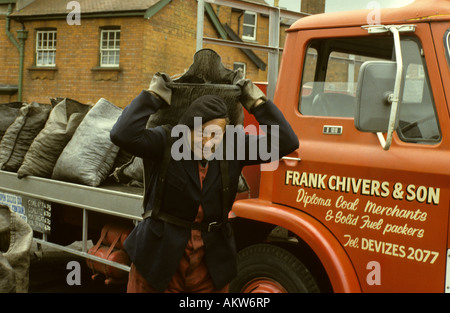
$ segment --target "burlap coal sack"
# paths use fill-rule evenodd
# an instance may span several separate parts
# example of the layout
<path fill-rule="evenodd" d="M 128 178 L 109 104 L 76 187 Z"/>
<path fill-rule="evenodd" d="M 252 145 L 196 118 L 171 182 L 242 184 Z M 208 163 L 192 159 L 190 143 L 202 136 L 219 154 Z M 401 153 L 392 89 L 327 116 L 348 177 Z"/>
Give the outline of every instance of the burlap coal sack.
<path fill-rule="evenodd" d="M 119 183 L 124 184 L 131 186 L 143 187 L 143 161 L 141 157 L 132 156 L 128 162 L 118 167 L 117 166 L 111 176 L 115 181 Z"/>
<path fill-rule="evenodd" d="M 6 205 L 0 205 L 0 292 L 12 292 L 23 293 L 28 291 L 29 281 L 30 252 L 33 233 L 31 228 L 17 213 L 13 212 Z"/>
<path fill-rule="evenodd" d="M 17 117 L 19 113 L 19 111 L 22 105 L 22 102 L 14 102 L 10 103 L 0 104 L 0 142 L 8 127 L 14 122 Z"/>
<path fill-rule="evenodd" d="M 54 107 L 44 127 L 34 140 L 25 156 L 22 164 L 17 173 L 19 178 L 31 175 L 48 178 L 52 176 L 53 169 L 61 153 L 71 138 L 81 122 L 91 107 L 90 105 L 83 104 L 71 99 L 64 99 Z"/>
<path fill-rule="evenodd" d="M 30 104 L 23 104 L 15 121 L 9 126 L 4 135 L 0 144 L 0 169 L 14 172 L 18 170 L 22 163 L 25 155 L 33 141 L 38 134 L 44 127 L 52 108 L 51 104 L 39 104 L 34 102 Z"/>
<path fill-rule="evenodd" d="M 15 275 L 14 270 L 9 263 L 5 257 L 0 252 L 0 293 L 11 293 L 15 292 L 16 288 L 15 287 Z"/>
<path fill-rule="evenodd" d="M 243 124 L 244 115 L 242 106 L 238 100 L 242 90 L 237 86 L 237 82 L 243 78 L 243 73 L 239 70 L 234 71 L 226 68 L 222 63 L 221 58 L 214 50 L 208 49 L 202 49 L 195 53 L 194 58 L 194 62 L 182 76 L 174 80 L 168 85 L 172 90 L 171 106 L 166 106 L 158 111 L 150 117 L 148 126 L 152 127 L 169 124 L 173 126 L 177 124 L 180 118 L 193 101 L 204 95 L 215 95 L 221 97 L 226 103 L 228 107 L 228 114 L 231 124 L 236 125 Z"/>
<path fill-rule="evenodd" d="M 101 98 L 86 115 L 75 132 L 72 138 L 66 146 L 57 161 L 52 174 L 53 179 L 61 180 L 83 184 L 91 186 L 99 186 L 106 179 L 114 164 L 119 148 L 111 142 L 109 134 L 113 126 L 123 110 L 105 99 Z"/>

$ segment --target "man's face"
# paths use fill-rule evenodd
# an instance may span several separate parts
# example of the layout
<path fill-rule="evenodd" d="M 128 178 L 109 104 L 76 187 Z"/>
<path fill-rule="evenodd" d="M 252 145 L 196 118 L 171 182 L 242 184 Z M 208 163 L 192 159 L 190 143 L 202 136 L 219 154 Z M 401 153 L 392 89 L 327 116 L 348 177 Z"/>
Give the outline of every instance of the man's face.
<path fill-rule="evenodd" d="M 226 130 L 227 120 L 223 118 L 217 118 L 209 121 L 201 125 L 201 128 L 199 127 L 191 129 L 191 149 L 193 149 L 195 155 L 204 159 L 209 160 L 214 153 L 217 146 L 222 142 L 225 131 Z"/>

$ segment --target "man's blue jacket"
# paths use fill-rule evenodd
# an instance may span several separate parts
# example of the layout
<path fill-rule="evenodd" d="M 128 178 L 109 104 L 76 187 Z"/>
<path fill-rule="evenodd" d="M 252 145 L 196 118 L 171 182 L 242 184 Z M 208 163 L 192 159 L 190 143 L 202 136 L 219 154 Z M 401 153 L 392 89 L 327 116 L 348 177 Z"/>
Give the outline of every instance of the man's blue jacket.
<path fill-rule="evenodd" d="M 153 218 L 146 218 L 136 226 L 125 242 L 125 249 L 139 272 L 153 288 L 164 291 L 169 283 L 177 268 L 191 233 L 190 229 L 181 227 Z M 188 221 L 194 221 L 201 203 L 204 211 L 204 222 L 222 221 L 223 210 L 221 173 L 218 160 L 211 160 L 203 186 L 200 188 L 198 168 L 198 161 L 191 159 L 184 159 L 177 161 L 172 158 L 167 169 L 166 180 L 162 200 L 161 211 Z M 154 204 L 156 181 L 167 140 L 166 131 L 160 126 L 149 129 L 145 127 L 149 118 L 164 104 L 160 99 L 143 90 L 124 110 L 110 133 L 111 140 L 119 147 L 143 159 L 147 166 L 152 164 L 152 172 L 145 182 L 147 193 L 144 205 L 145 210 L 151 210 Z M 261 156 L 250 153 L 252 145 L 266 144 L 272 140 L 278 140 L 278 159 L 298 149 L 299 141 L 291 127 L 277 107 L 269 100 L 254 108 L 252 112 L 259 124 L 268 126 L 266 134 L 260 136 L 244 134 L 241 128 L 243 140 L 236 140 L 234 145 L 235 157 L 227 160 L 230 188 L 229 211 L 235 198 L 240 174 L 244 166 L 262 163 L 268 160 L 263 160 Z M 216 231 L 202 232 L 206 253 L 205 258 L 208 269 L 216 288 L 221 288 L 231 281 L 236 274 L 236 249 L 231 225 L 227 223 Z M 273 132 L 271 126 L 278 127 L 278 132 Z M 238 153 L 244 151 L 244 157 Z"/>

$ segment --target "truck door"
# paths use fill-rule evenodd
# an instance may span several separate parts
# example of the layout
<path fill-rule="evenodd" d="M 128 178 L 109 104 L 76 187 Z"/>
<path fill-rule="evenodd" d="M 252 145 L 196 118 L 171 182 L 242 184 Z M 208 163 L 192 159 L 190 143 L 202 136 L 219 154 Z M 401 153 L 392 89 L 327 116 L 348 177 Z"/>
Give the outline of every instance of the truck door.
<path fill-rule="evenodd" d="M 277 94 L 275 100 L 280 103 L 289 102 L 283 109 L 300 140 L 299 161 L 284 160 L 274 174 L 272 201 L 303 211 L 319 220 L 336 236 L 352 260 L 363 290 L 371 292 L 410 292 L 414 291 L 439 292 L 444 291 L 448 219 L 450 168 L 448 164 L 449 142 L 444 134 L 448 133 L 448 116 L 429 24 L 416 25 L 415 33 L 401 34 L 401 47 L 404 66 L 402 77 L 399 123 L 389 150 L 383 150 L 376 134 L 357 130 L 354 121 L 360 69 L 367 62 L 396 61 L 393 37 L 390 33 L 371 35 L 362 28 L 347 28 L 298 31 L 295 44 L 291 33 L 287 46 L 296 45 L 296 55 L 286 48 L 284 59 L 301 58 L 289 67 L 282 65 L 278 85 L 287 84 L 290 88 L 280 87 L 284 94 Z M 296 75 L 299 88 L 293 88 Z M 299 75 L 291 71 L 300 71 Z"/>

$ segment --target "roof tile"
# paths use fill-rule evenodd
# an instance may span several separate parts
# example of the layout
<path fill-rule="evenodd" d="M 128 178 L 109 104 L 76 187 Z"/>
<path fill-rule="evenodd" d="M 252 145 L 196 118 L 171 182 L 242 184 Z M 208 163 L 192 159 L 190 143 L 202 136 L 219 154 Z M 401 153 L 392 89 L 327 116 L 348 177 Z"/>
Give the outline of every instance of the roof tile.
<path fill-rule="evenodd" d="M 115 12 L 138 11 L 144 11 L 151 7 L 161 0 L 78 0 L 81 10 L 81 14 L 86 13 L 100 13 Z M 23 16 L 46 15 L 51 15 L 66 14 L 74 9 L 71 7 L 67 8 L 69 1 L 65 0 L 36 0 L 20 10 L 13 13 L 12 16 Z"/>

